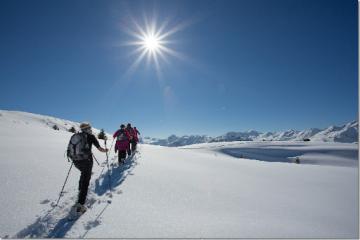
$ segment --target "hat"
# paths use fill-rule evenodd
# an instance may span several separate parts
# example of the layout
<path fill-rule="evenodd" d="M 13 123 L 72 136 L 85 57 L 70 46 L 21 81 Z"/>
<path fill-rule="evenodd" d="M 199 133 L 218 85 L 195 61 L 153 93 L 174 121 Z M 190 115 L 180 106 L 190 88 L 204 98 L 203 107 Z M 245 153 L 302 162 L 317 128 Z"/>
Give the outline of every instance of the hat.
<path fill-rule="evenodd" d="M 131 127 L 131 124 L 129 123 L 128 122 L 127 127 Z"/>
<path fill-rule="evenodd" d="M 88 122 L 82 122 L 80 125 L 80 129 L 83 130 L 90 128 L 91 128 L 91 124 Z"/>
<path fill-rule="evenodd" d="M 125 128 L 125 126 L 126 125 L 122 124 L 121 123 L 120 128 Z"/>

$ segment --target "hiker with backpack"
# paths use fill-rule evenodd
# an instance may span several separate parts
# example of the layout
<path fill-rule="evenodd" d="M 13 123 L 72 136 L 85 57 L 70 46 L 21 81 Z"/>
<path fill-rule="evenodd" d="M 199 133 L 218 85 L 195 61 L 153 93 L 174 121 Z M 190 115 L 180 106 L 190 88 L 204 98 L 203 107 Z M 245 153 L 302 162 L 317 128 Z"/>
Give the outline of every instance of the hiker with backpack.
<path fill-rule="evenodd" d="M 73 207 L 76 213 L 82 213 L 86 211 L 85 203 L 92 171 L 93 163 L 92 145 L 94 145 L 99 151 L 103 152 L 107 152 L 109 150 L 101 147 L 97 139 L 92 133 L 91 125 L 87 122 L 80 123 L 81 132 L 73 134 L 71 138 L 68 147 L 67 151 L 67 155 L 72 161 L 75 167 L 79 170 L 81 174 L 78 187 L 79 191 L 77 203 Z"/>
<path fill-rule="evenodd" d="M 137 129 L 136 127 L 132 128 L 134 129 L 134 136 L 132 146 L 132 151 L 135 151 L 136 149 L 137 143 L 139 142 L 138 133 L 140 136 L 140 133 Z"/>
<path fill-rule="evenodd" d="M 130 136 L 130 143 L 128 147 L 128 150 L 127 150 L 129 157 L 135 149 L 134 150 L 134 145 L 137 145 L 135 144 L 137 143 L 134 144 L 135 138 L 134 140 L 135 136 L 134 138 L 135 132 L 133 128 L 132 128 L 130 123 L 128 123 L 126 129 L 127 133 L 128 132 Z"/>
<path fill-rule="evenodd" d="M 126 151 L 128 150 L 130 142 L 130 136 L 128 132 L 125 128 L 125 126 L 126 125 L 122 124 L 120 125 L 120 129 L 116 131 L 113 135 L 114 140 L 116 137 L 115 150 L 115 154 L 118 150 L 118 160 L 119 164 L 123 163 L 125 161 L 126 155 Z"/>

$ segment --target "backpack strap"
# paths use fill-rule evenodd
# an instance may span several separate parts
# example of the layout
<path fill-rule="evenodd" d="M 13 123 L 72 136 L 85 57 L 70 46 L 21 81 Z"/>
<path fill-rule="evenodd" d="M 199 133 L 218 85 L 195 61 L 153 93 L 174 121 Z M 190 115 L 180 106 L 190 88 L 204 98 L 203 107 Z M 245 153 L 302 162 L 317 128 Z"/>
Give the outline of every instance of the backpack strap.
<path fill-rule="evenodd" d="M 84 148 L 89 152 L 87 153 L 91 155 L 90 149 L 90 145 L 88 140 L 88 136 L 89 134 L 85 132 L 82 134 L 84 134 L 83 136 L 83 140 L 85 140 L 84 144 Z"/>

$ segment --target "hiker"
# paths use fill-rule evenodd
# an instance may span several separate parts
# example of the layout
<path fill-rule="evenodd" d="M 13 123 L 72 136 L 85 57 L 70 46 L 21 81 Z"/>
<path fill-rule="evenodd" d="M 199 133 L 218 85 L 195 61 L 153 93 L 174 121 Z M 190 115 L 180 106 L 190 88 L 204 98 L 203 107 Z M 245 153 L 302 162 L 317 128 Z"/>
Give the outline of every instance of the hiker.
<path fill-rule="evenodd" d="M 115 150 L 115 154 L 118 150 L 118 160 L 119 164 L 123 163 L 125 160 L 126 156 L 126 152 L 129 147 L 130 140 L 130 136 L 126 129 L 124 124 L 120 124 L 120 129 L 116 131 L 113 135 L 113 138 L 116 138 Z"/>
<path fill-rule="evenodd" d="M 135 151 L 136 149 L 137 143 L 139 142 L 138 133 L 140 136 L 140 133 L 137 129 L 136 127 L 132 128 L 134 129 L 134 140 L 132 146 L 132 151 Z"/>
<path fill-rule="evenodd" d="M 130 136 L 130 143 L 128 147 L 128 150 L 127 150 L 129 157 L 132 153 L 133 150 L 134 152 L 134 138 L 135 132 L 133 128 L 132 128 L 130 123 L 128 123 L 126 129 L 127 133 L 128 132 Z"/>
<path fill-rule="evenodd" d="M 91 177 L 93 162 L 93 155 L 91 149 L 93 144 L 100 152 L 106 152 L 109 150 L 101 147 L 97 139 L 92 133 L 91 125 L 87 121 L 80 124 L 81 133 L 75 133 L 71 138 L 68 147 L 67 154 L 69 158 L 73 161 L 75 167 L 79 170 L 81 174 L 78 187 L 79 191 L 77 203 L 73 207 L 77 213 L 82 213 L 86 211 L 85 203 L 89 184 Z"/>

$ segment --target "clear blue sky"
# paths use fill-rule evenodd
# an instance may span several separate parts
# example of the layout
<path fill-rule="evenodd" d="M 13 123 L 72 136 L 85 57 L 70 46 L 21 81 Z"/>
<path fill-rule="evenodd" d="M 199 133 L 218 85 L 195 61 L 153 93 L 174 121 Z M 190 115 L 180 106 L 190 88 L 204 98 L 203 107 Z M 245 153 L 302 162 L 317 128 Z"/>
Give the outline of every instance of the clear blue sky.
<path fill-rule="evenodd" d="M 25 111 L 49 115 L 76 121 L 88 120 L 96 127 L 112 132 L 122 123 L 133 122 L 145 136 L 163 137 L 173 134 L 198 134 L 219 135 L 231 130 L 240 131 L 252 129 L 269 131 L 315 127 L 326 127 L 333 124 L 342 124 L 358 118 L 358 72 L 357 1 L 344 0 L 332 1 L 308 0 L 271 0 L 143 1 L 79 1 L 1 0 L 0 5 L 0 109 Z M 167 31 L 181 23 L 184 27 L 167 38 L 172 41 L 166 46 L 187 57 L 180 59 L 170 55 L 158 63 L 163 73 L 159 79 L 153 62 L 142 61 L 134 71 L 129 72 L 130 67 L 136 59 L 137 55 L 129 55 L 135 48 L 124 44 L 132 39 L 123 28 L 132 28 L 132 21 L 144 24 L 144 17 L 156 16 L 158 26 L 168 20 Z"/>

